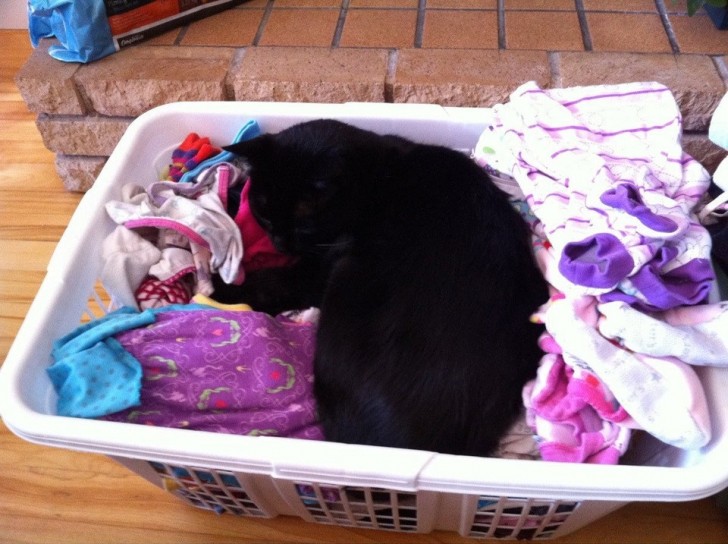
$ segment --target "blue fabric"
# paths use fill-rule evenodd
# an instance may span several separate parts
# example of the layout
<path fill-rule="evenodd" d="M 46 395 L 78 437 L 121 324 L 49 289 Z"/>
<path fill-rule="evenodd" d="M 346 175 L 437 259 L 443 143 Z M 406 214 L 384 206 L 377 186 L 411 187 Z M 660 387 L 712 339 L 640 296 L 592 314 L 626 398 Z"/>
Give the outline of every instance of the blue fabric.
<path fill-rule="evenodd" d="M 57 405 L 57 415 L 80 417 L 97 417 L 119 411 L 139 404 L 140 400 L 142 365 L 122 347 L 112 336 L 116 333 L 152 323 L 155 319 L 154 314 L 150 312 L 139 313 L 130 308 L 122 308 L 103 317 L 79 327 L 69 334 L 54 342 L 52 356 L 55 362 L 47 371 L 59 397 Z"/>
<path fill-rule="evenodd" d="M 59 60 L 69 62 L 89 62 L 104 57 L 116 51 L 103 0 L 28 0 L 29 29 L 31 42 L 35 48 L 41 39 L 55 36 L 61 44 L 49 47 L 49 55 Z"/>
<path fill-rule="evenodd" d="M 114 413 L 140 404 L 142 380 L 142 365 L 113 336 L 119 333 L 156 322 L 156 314 L 164 311 L 209 309 L 208 305 L 184 304 L 146 310 L 140 313 L 136 309 L 124 307 L 79 327 L 54 342 L 51 354 L 54 362 L 46 371 L 58 395 L 57 414 L 63 416 L 94 418 Z"/>
<path fill-rule="evenodd" d="M 58 394 L 57 411 L 58 415 L 65 416 L 94 418 L 114 413 L 140 404 L 142 369 L 140 362 L 123 348 L 112 336 L 80 352 L 71 354 L 58 361 L 48 369 L 48 374 Z"/>
<path fill-rule="evenodd" d="M 80 326 L 73 331 L 54 342 L 51 356 L 57 361 L 71 354 L 79 352 L 89 348 L 115 334 L 127 330 L 152 323 L 155 319 L 152 311 L 139 312 L 133 308 L 123 307 L 102 317 Z"/>

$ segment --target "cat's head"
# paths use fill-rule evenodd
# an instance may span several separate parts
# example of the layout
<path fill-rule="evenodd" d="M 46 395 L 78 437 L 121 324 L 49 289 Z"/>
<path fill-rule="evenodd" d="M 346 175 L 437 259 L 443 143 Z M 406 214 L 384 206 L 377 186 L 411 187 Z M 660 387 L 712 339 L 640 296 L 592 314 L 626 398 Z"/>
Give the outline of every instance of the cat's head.
<path fill-rule="evenodd" d="M 359 191 L 366 182 L 366 165 L 362 163 L 366 155 L 360 152 L 367 139 L 367 133 L 336 121 L 320 120 L 296 125 L 276 134 L 268 134 L 224 148 L 245 158 L 250 165 L 249 200 L 253 215 L 268 234 L 279 251 L 291 254 L 325 251 L 348 235 L 359 211 L 356 200 Z"/>

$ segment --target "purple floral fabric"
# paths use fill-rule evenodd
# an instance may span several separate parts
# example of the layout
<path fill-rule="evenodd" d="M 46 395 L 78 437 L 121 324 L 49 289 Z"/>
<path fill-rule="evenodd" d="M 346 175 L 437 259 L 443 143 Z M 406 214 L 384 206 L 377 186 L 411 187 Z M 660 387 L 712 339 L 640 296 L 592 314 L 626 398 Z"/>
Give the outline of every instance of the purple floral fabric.
<path fill-rule="evenodd" d="M 102 419 L 160 426 L 249 435 L 270 435 L 323 440 L 322 432 L 316 421 L 315 401 L 312 390 L 316 326 L 310 323 L 297 323 L 282 316 L 274 317 L 262 313 L 196 309 L 158 313 L 156 322 L 145 327 L 133 329 L 116 335 L 117 341 L 143 365 L 141 405 L 107 416 Z"/>

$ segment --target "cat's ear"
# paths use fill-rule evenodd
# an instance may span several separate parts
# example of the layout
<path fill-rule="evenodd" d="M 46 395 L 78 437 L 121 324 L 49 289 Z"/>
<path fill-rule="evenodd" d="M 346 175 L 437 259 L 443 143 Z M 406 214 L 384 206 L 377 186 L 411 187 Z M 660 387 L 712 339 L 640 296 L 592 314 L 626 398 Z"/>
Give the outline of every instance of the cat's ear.
<path fill-rule="evenodd" d="M 250 162 L 254 163 L 261 162 L 267 162 L 270 158 L 273 152 L 274 146 L 274 142 L 271 135 L 266 134 L 261 136 L 226 146 L 223 149 L 245 158 Z"/>

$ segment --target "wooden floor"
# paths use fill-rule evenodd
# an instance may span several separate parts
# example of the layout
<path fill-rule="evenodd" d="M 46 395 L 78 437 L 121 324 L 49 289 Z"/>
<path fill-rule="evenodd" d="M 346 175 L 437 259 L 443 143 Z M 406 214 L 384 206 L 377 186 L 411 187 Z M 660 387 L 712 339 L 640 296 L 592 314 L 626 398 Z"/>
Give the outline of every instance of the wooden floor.
<path fill-rule="evenodd" d="M 269 520 L 255 520 L 215 515 L 186 505 L 105 457 L 33 445 L 16 438 L 0 423 L 0 543 L 197 543 L 249 542 L 270 543 L 458 543 L 471 542 L 452 533 L 437 532 L 427 536 L 328 527 L 285 517 Z M 0 30 L 0 249 L 0 362 L 4 358 L 42 279 L 48 259 L 80 197 L 64 191 L 54 169 L 52 154 L 44 148 L 34 123 L 34 115 L 27 111 L 13 82 L 13 76 L 30 53 L 26 32 Z M 556 542 L 565 543 L 678 543 L 683 544 L 728 543 L 728 515 L 717 508 L 713 497 L 682 504 L 633 503 Z"/>

